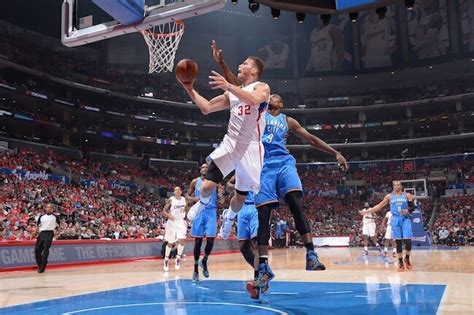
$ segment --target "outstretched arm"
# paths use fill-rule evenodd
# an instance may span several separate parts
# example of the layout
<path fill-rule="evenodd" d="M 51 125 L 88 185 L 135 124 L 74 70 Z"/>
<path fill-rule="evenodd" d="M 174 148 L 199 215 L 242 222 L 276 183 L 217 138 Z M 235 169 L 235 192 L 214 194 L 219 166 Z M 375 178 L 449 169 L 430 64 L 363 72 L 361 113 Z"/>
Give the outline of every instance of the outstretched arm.
<path fill-rule="evenodd" d="M 241 84 L 239 80 L 237 78 L 232 72 L 228 66 L 225 62 L 222 56 L 222 49 L 220 49 L 215 41 L 216 40 L 212 40 L 211 48 L 212 48 L 214 60 L 218 63 L 221 68 L 225 78 L 228 82 L 234 85 L 240 86 Z"/>
<path fill-rule="evenodd" d="M 196 185 L 196 179 L 193 179 L 190 184 L 189 186 L 186 194 L 185 197 L 188 202 L 195 202 L 199 201 L 199 197 L 194 196 L 194 192 Z"/>
<path fill-rule="evenodd" d="M 223 110 L 229 108 L 230 106 L 228 95 L 225 93 L 214 98 L 209 101 L 198 93 L 193 86 L 193 82 L 189 83 L 185 83 L 181 81 L 177 78 L 178 82 L 182 85 L 190 97 L 193 101 L 201 110 L 202 114 L 207 115 L 211 113 Z"/>
<path fill-rule="evenodd" d="M 259 106 L 263 102 L 267 102 L 269 98 L 270 94 L 270 87 L 265 83 L 260 83 L 255 86 L 254 90 L 249 92 L 242 89 L 238 86 L 231 84 L 221 75 L 215 71 L 211 71 L 213 75 L 209 76 L 210 81 L 209 83 L 212 89 L 220 89 L 231 92 L 234 95 L 242 102 L 248 105 L 253 106 Z"/>
<path fill-rule="evenodd" d="M 370 208 L 366 210 L 362 210 L 358 212 L 362 215 L 370 213 L 373 213 L 381 210 L 390 203 L 390 196 L 388 193 L 381 202 L 373 207 Z"/>
<path fill-rule="evenodd" d="M 290 117 L 287 117 L 287 120 L 289 128 L 296 136 L 303 140 L 307 142 L 313 147 L 321 151 L 325 152 L 334 156 L 338 162 L 340 166 L 344 171 L 348 169 L 348 165 L 346 160 L 341 153 L 337 151 L 325 142 L 324 141 L 308 132 L 305 128 L 302 127 L 298 121 Z"/>

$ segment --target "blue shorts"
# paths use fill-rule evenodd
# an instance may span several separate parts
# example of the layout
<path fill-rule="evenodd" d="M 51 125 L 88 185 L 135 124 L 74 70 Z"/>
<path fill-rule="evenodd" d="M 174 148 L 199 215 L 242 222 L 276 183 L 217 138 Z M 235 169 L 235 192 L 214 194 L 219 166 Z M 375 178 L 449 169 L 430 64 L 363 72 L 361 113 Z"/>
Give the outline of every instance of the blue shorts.
<path fill-rule="evenodd" d="M 196 217 L 192 224 L 191 233 L 191 237 L 216 237 L 217 231 L 217 208 L 206 208 Z"/>
<path fill-rule="evenodd" d="M 258 212 L 254 204 L 247 204 L 246 202 L 238 213 L 237 218 L 237 234 L 238 240 L 250 240 L 257 237 L 259 223 L 258 225 Z"/>
<path fill-rule="evenodd" d="M 283 199 L 286 194 L 291 191 L 302 191 L 302 185 L 296 169 L 296 161 L 292 155 L 284 155 L 265 159 L 260 179 L 261 184 L 259 193 L 255 197 L 255 202 L 257 206 L 263 205 L 264 204 L 275 203 L 279 201 L 279 199 Z"/>
<path fill-rule="evenodd" d="M 394 240 L 401 239 L 409 239 L 413 237 L 412 226 L 411 218 L 408 216 L 392 215 L 391 221 L 392 233 L 392 239 L 396 239 Z"/>

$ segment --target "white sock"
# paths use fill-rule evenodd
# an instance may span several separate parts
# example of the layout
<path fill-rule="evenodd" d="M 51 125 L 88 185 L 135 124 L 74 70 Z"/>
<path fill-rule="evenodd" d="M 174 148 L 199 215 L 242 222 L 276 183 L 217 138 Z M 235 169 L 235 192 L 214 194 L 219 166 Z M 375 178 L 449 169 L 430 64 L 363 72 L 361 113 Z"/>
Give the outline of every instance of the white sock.
<path fill-rule="evenodd" d="M 396 253 L 396 248 L 393 248 L 393 252 Z"/>
<path fill-rule="evenodd" d="M 177 256 L 180 257 L 181 257 L 184 250 L 185 245 L 180 243 L 178 243 L 177 248 Z"/>
<path fill-rule="evenodd" d="M 201 195 L 200 202 L 204 205 L 206 205 L 210 202 L 211 196 L 206 197 L 202 197 Z"/>
<path fill-rule="evenodd" d="M 368 247 L 366 246 L 364 246 L 364 250 L 367 251 L 368 251 Z"/>
<path fill-rule="evenodd" d="M 377 243 L 376 242 L 376 247 L 380 247 L 381 246 Z"/>
<path fill-rule="evenodd" d="M 385 247 L 384 250 L 386 253 L 388 251 L 388 247 Z"/>
<path fill-rule="evenodd" d="M 237 213 L 232 210 L 230 205 L 228 209 L 229 210 L 227 216 L 228 219 L 230 220 L 234 220 L 237 215 Z"/>

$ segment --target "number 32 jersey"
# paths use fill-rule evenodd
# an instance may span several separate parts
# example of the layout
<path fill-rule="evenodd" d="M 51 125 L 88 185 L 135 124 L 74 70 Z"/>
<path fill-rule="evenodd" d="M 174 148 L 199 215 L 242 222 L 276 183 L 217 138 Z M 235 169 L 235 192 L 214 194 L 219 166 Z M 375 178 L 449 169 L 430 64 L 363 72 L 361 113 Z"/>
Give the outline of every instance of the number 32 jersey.
<path fill-rule="evenodd" d="M 265 113 L 266 113 L 268 102 L 263 102 L 258 106 L 252 106 L 244 103 L 231 93 L 229 91 L 230 111 L 230 117 L 227 134 L 232 139 L 239 143 L 243 143 L 260 142 L 265 125 L 265 119 L 263 119 Z M 252 92 L 255 88 L 256 85 L 260 83 L 258 81 L 241 88 L 248 92 Z"/>

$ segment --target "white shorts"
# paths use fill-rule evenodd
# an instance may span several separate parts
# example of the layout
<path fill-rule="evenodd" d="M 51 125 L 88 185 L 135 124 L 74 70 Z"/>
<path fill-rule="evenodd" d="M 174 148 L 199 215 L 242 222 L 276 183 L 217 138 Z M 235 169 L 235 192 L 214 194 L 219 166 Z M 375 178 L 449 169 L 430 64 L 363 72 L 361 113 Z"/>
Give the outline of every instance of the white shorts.
<path fill-rule="evenodd" d="M 171 221 L 173 220 L 168 220 L 165 227 L 165 233 L 164 240 L 168 242 L 169 243 L 174 243 L 178 241 L 179 240 L 186 239 L 187 225 L 185 221 L 183 220 L 179 220 Z"/>
<path fill-rule="evenodd" d="M 369 235 L 367 236 L 371 237 L 375 236 L 376 227 L 375 223 L 366 223 L 368 224 L 363 224 L 362 230 L 362 234 L 365 235 Z"/>
<path fill-rule="evenodd" d="M 392 238 L 392 229 L 390 223 L 387 227 L 386 232 L 384 238 L 388 240 L 391 240 Z"/>
<path fill-rule="evenodd" d="M 233 171 L 235 170 L 236 181 L 235 185 L 235 189 L 241 191 L 258 193 L 260 186 L 260 174 L 262 170 L 263 162 L 264 149 L 261 142 L 243 143 L 237 142 L 226 135 L 221 143 L 209 156 L 225 177 Z"/>

